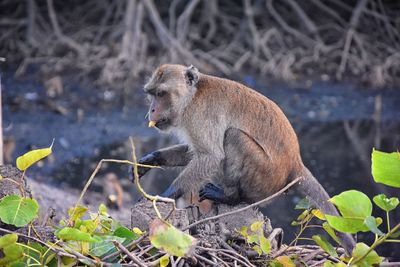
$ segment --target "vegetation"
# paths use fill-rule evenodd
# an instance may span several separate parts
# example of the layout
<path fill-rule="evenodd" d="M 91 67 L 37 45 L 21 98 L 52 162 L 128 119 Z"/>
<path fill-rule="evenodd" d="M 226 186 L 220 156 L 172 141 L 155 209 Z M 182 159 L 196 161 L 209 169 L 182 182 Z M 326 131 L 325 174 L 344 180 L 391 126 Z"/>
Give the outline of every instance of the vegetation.
<path fill-rule="evenodd" d="M 47 148 L 31 151 L 17 159 L 17 166 L 23 173 L 18 186 L 21 191 L 21 195 L 6 195 L 0 201 L 0 220 L 4 223 L 0 231 L 6 234 L 0 237 L 0 252 L 3 256 L 0 260 L 0 265 L 15 266 L 50 266 L 73 266 L 81 264 L 90 265 L 117 266 L 133 264 L 138 266 L 175 265 L 183 257 L 191 259 L 198 248 L 196 238 L 174 227 L 163 218 L 157 208 L 157 202 L 162 201 L 172 204 L 171 216 L 175 209 L 174 200 L 149 195 L 141 188 L 138 180 L 136 158 L 133 153 L 133 161 L 121 160 L 102 160 L 91 176 L 76 205 L 69 210 L 69 218 L 64 219 L 57 225 L 53 225 L 54 240 L 42 240 L 34 236 L 39 207 L 36 200 L 27 196 L 23 186 L 26 172 L 31 165 L 52 153 L 52 146 Z M 383 227 L 383 219 L 372 216 L 372 201 L 360 191 L 350 190 L 334 196 L 331 200 L 340 211 L 341 216 L 330 216 L 312 208 L 305 198 L 295 208 L 304 210 L 292 225 L 300 227 L 299 233 L 289 246 L 283 246 L 277 251 L 271 252 L 271 241 L 264 234 L 264 221 L 256 221 L 237 230 L 237 234 L 245 241 L 241 246 L 251 248 L 259 258 L 251 262 L 247 260 L 244 265 L 293 266 L 299 260 L 290 249 L 302 240 L 312 240 L 327 253 L 320 263 L 327 267 L 334 266 L 371 266 L 382 262 L 383 258 L 378 255 L 374 248 L 386 242 L 400 242 L 400 222 L 393 227 L 390 224 L 390 213 L 398 207 L 399 199 L 394 197 L 389 198 L 383 194 L 374 197 L 373 202 L 386 213 L 386 227 Z M 79 204 L 88 186 L 95 176 L 102 162 L 113 162 L 134 165 L 135 181 L 143 195 L 152 201 L 157 216 L 151 224 L 147 233 L 135 227 L 130 229 L 109 217 L 106 206 L 100 205 L 97 212 L 91 212 L 85 207 Z M 372 154 L 372 173 L 376 182 L 400 188 L 400 153 L 386 153 L 374 150 Z M 334 230 L 354 234 L 360 232 L 370 232 L 375 235 L 375 241 L 369 246 L 361 242 L 357 244 L 350 256 L 339 256 L 339 250 L 332 245 L 324 235 L 313 235 L 311 239 L 302 236 L 305 230 L 316 227 L 324 229 L 335 242 L 340 243 Z M 145 251 L 149 255 L 145 262 L 141 257 L 143 248 L 138 245 L 146 239 L 150 242 Z M 22 234 L 14 229 L 28 226 L 28 234 Z M 225 215 L 223 214 L 196 223 L 203 223 Z M 207 263 L 215 263 L 207 258 L 196 255 Z M 131 252 L 139 247 L 142 252 L 138 254 Z M 236 253 L 237 260 L 244 261 L 240 254 Z M 317 220 L 317 224 L 311 224 L 312 220 Z M 0 177 L 1 181 L 10 178 Z M 17 228 L 3 227 L 9 225 Z M 236 241 L 232 240 L 232 247 Z"/>

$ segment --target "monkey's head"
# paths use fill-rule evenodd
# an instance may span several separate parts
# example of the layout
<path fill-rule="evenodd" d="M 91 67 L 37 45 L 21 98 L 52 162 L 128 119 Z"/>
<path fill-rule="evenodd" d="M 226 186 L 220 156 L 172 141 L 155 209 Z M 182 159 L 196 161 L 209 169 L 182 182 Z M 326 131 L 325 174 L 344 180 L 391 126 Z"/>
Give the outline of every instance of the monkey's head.
<path fill-rule="evenodd" d="M 150 101 L 150 106 L 148 114 L 149 118 L 149 126 L 154 128 L 154 126 L 163 131 L 169 130 L 171 128 L 180 126 L 182 116 L 187 106 L 191 101 L 196 91 L 196 85 L 199 79 L 199 72 L 194 66 L 187 67 L 180 65 L 168 65 L 162 65 L 156 69 L 149 81 L 144 87 L 144 90 Z"/>

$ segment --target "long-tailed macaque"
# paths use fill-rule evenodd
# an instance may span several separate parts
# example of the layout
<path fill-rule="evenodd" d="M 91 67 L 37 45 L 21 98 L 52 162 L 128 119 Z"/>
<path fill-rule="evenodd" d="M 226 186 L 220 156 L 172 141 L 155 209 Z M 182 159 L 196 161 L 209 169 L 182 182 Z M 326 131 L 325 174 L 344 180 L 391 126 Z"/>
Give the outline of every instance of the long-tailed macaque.
<path fill-rule="evenodd" d="M 335 207 L 329 201 L 329 196 L 321 185 L 305 166 L 302 161 L 297 137 L 290 123 L 280 108 L 268 98 L 241 84 L 230 80 L 202 74 L 193 66 L 187 67 L 180 65 L 162 65 L 153 74 L 149 82 L 145 85 L 144 90 L 148 95 L 151 102 L 149 112 L 149 126 L 153 126 L 162 131 L 175 133 L 184 143 L 155 151 L 140 159 L 139 163 L 162 166 L 186 166 L 168 189 L 162 195 L 166 197 L 177 198 L 199 191 L 200 201 L 207 199 L 221 203 L 232 204 L 258 201 L 278 191 L 291 181 L 300 176 L 304 177 L 298 184 L 299 189 L 324 213 L 332 215 L 339 215 Z M 355 243 L 353 238 L 347 234 L 338 233 L 347 252 L 351 252 Z M 144 175 L 149 169 L 139 168 L 140 176 Z"/>

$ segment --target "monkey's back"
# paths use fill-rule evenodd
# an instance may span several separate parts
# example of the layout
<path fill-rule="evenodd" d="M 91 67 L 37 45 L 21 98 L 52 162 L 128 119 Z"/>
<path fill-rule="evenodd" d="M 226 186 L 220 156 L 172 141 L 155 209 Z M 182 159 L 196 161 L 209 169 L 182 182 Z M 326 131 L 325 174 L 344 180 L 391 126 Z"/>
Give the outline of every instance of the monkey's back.
<path fill-rule="evenodd" d="M 259 151 L 254 147 L 249 147 L 250 150 L 260 154 L 251 158 L 262 158 L 262 168 L 260 165 L 260 174 L 249 178 L 254 180 L 248 182 L 258 186 L 251 190 L 260 190 L 259 194 L 255 194 L 257 199 L 265 197 L 265 193 L 272 194 L 284 186 L 293 175 L 297 175 L 303 167 L 300 155 L 299 143 L 294 130 L 289 121 L 280 108 L 272 101 L 258 92 L 239 83 L 229 80 L 206 75 L 202 75 L 198 87 L 198 99 L 210 104 L 207 107 L 209 120 L 220 123 L 215 126 L 224 128 L 224 131 L 218 134 L 225 134 L 226 130 L 233 128 L 241 130 L 259 146 L 263 149 Z M 221 112 L 212 112 L 213 109 L 224 109 L 225 118 L 211 118 L 217 114 L 221 114 Z M 224 101 L 217 103 L 213 103 L 217 99 L 224 99 Z M 219 139 L 224 138 L 221 135 Z"/>

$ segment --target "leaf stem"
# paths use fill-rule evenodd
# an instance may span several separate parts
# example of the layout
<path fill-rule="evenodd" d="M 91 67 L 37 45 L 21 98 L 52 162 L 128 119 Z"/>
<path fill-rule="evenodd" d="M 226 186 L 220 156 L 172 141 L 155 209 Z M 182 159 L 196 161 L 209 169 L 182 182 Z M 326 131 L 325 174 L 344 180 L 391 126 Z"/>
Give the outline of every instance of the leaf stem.
<path fill-rule="evenodd" d="M 399 229 L 400 229 L 400 223 L 398 223 L 395 227 L 391 229 L 388 233 L 382 236 L 375 241 L 371 246 L 366 253 L 357 259 L 353 260 L 355 261 L 351 263 L 354 265 L 355 265 L 363 259 L 372 251 L 378 246 L 383 243 L 394 233 Z M 388 241 L 391 242 L 393 241 Z"/>
<path fill-rule="evenodd" d="M 386 211 L 386 215 L 387 223 L 388 232 L 390 232 L 390 224 L 389 211 Z"/>

